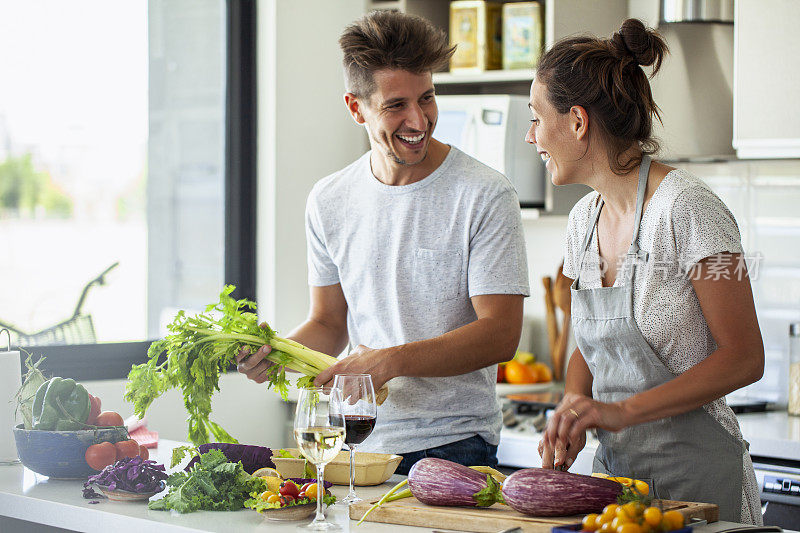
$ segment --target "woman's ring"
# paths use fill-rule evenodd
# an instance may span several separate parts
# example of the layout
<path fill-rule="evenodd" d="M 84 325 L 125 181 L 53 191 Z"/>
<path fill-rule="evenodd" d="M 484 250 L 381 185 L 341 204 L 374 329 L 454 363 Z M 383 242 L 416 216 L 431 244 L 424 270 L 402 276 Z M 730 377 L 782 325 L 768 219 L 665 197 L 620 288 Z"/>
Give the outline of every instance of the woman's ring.
<path fill-rule="evenodd" d="M 577 418 L 579 418 L 580 417 L 578 412 L 571 408 L 570 407 L 569 412 L 572 414 Z"/>

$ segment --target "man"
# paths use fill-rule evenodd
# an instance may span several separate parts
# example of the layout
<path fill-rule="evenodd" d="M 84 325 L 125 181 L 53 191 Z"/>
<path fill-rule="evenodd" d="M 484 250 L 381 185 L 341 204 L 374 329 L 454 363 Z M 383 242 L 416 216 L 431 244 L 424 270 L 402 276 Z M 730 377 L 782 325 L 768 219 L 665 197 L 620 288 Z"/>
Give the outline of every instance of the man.
<path fill-rule="evenodd" d="M 444 34 L 420 17 L 378 10 L 348 26 L 339 40 L 344 56 L 346 91 L 344 101 L 354 121 L 367 129 L 371 150 L 346 168 L 317 182 L 308 199 L 306 214 L 311 302 L 309 318 L 288 336 L 324 353 L 339 354 L 350 344 L 355 350 L 316 378 L 316 385 L 331 385 L 335 374 L 370 373 L 376 390 L 388 383 L 389 397 L 378 410 L 377 426 L 359 449 L 404 455 L 398 473 L 405 473 L 421 456 L 441 457 L 469 465 L 495 465 L 502 417 L 495 394 L 496 364 L 512 358 L 519 342 L 524 297 L 529 295 L 526 257 L 517 196 L 507 178 L 432 136 L 438 115 L 431 73 L 445 65 L 453 52 Z M 251 357 L 241 357 L 240 370 L 259 383 L 266 379 L 268 345 Z"/>

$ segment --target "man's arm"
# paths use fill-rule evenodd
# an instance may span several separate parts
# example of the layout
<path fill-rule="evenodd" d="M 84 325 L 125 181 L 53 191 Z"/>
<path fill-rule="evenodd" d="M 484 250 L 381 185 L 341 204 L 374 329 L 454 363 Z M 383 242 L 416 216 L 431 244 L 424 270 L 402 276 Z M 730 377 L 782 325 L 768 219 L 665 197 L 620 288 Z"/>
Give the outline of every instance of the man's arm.
<path fill-rule="evenodd" d="M 347 303 L 340 284 L 320 287 L 311 287 L 310 294 L 311 298 L 309 315 L 306 321 L 290 332 L 288 337 L 310 348 L 336 357 L 345 349 L 348 343 L 347 321 Z"/>
<path fill-rule="evenodd" d="M 352 373 L 367 373 L 372 375 L 374 387 L 378 389 L 389 380 L 397 376 L 436 377 L 460 375 L 511 359 L 517 349 L 521 333 L 524 297 L 520 295 L 498 295 L 477 295 L 471 299 L 478 320 L 434 338 L 383 349 L 373 349 L 362 346 L 357 347 L 351 354 L 320 374 L 315 381 L 316 385 L 331 385 L 335 374 Z"/>
<path fill-rule="evenodd" d="M 340 284 L 318 287 L 312 286 L 310 291 L 311 299 L 309 315 L 307 319 L 290 333 L 287 337 L 312 349 L 335 356 L 342 352 L 348 343 L 348 337 L 346 321 L 347 313 L 347 304 Z M 270 345 L 264 345 L 251 356 L 248 350 L 242 351 L 237 358 L 238 363 L 237 367 L 239 372 L 246 374 L 248 378 L 260 383 L 266 382 L 266 374 L 272 363 L 264 358 L 272 351 Z"/>

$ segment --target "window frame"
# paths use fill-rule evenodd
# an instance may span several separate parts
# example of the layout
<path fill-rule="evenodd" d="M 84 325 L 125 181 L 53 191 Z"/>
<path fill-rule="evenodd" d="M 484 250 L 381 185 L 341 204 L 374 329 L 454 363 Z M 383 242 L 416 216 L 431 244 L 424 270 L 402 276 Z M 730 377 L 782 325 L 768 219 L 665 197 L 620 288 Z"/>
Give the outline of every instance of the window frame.
<path fill-rule="evenodd" d="M 224 242 L 225 250 L 224 279 L 226 284 L 236 285 L 235 297 L 255 300 L 256 291 L 257 122 L 257 93 L 256 50 L 257 34 L 256 0 L 226 0 L 226 62 L 225 131 L 225 189 Z M 153 339 L 129 342 L 49 346 L 18 347 L 23 371 L 27 353 L 33 354 L 35 360 L 46 357 L 39 368 L 46 374 L 79 380 L 126 379 L 132 365 L 147 361 L 147 350 Z"/>

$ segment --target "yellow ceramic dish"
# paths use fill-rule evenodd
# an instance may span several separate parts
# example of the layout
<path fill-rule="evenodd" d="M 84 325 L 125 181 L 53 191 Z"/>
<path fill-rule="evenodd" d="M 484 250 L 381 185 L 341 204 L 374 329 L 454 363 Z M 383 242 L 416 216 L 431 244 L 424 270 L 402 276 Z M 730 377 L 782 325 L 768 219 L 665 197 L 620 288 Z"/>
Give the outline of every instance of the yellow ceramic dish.
<path fill-rule="evenodd" d="M 391 454 L 380 454 L 355 451 L 355 485 L 362 486 L 378 485 L 385 482 L 395 471 L 402 460 L 402 456 Z M 349 452 L 343 450 L 325 467 L 324 476 L 325 480 L 337 485 L 349 485 Z M 274 456 L 271 458 L 282 478 L 303 478 L 304 460 L 297 448 L 287 449 L 294 458 L 282 458 Z M 315 467 L 309 463 L 310 468 L 315 469 Z"/>

